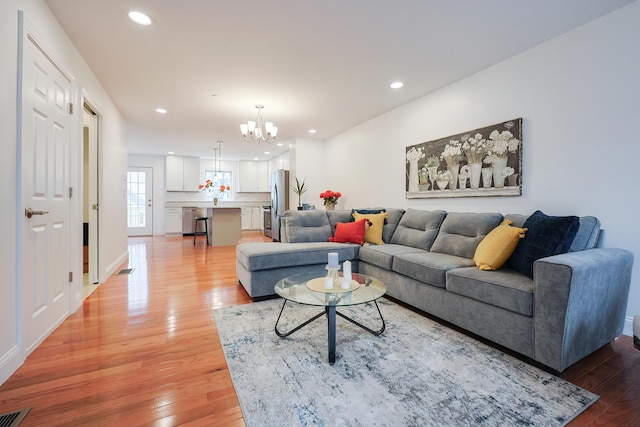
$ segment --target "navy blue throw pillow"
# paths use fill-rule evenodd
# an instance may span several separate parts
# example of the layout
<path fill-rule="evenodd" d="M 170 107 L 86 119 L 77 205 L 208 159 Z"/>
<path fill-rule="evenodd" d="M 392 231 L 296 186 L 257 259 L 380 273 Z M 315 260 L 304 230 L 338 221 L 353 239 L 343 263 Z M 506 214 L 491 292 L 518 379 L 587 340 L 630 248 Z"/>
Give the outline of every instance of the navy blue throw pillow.
<path fill-rule="evenodd" d="M 375 214 L 386 212 L 386 209 L 382 208 L 378 209 L 352 209 L 351 211 L 350 222 L 354 222 L 355 221 L 354 217 L 354 213 L 357 212 L 362 215 Z M 386 217 L 384 223 L 386 224 L 387 222 Z"/>
<path fill-rule="evenodd" d="M 575 237 L 579 227 L 580 222 L 578 216 L 569 216 L 563 217 L 549 216 L 538 210 L 531 215 L 525 222 L 522 227 L 528 229 L 523 239 L 521 239 L 516 249 L 508 261 L 508 265 L 515 270 L 532 278 L 533 278 L 533 264 L 537 259 L 568 252 Z"/>

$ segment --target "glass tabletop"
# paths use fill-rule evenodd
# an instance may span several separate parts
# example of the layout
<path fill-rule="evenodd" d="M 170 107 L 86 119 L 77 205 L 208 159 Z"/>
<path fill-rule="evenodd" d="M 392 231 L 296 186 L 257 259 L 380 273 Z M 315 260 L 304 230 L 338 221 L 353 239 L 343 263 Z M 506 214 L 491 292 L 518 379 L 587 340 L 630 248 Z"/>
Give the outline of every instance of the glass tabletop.
<path fill-rule="evenodd" d="M 376 300 L 385 294 L 386 290 L 385 286 L 381 281 L 370 276 L 356 273 L 352 273 L 352 280 L 359 284 L 356 290 L 348 291 L 343 291 L 339 286 L 333 290 L 313 291 L 306 284 L 314 279 L 323 278 L 324 275 L 317 273 L 307 273 L 291 276 L 280 280 L 275 286 L 275 290 L 278 295 L 288 300 L 302 304 L 318 306 L 326 306 L 333 305 L 340 306 L 357 305 Z"/>

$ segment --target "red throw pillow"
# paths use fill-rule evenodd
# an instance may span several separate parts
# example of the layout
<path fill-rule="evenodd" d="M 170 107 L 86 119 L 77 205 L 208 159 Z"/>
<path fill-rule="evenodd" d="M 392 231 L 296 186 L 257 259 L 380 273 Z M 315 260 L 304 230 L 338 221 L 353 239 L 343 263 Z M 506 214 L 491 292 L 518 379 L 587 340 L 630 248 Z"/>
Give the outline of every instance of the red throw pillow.
<path fill-rule="evenodd" d="M 342 223 L 338 222 L 336 225 L 335 235 L 329 239 L 329 241 L 341 243 L 354 243 L 362 245 L 364 242 L 366 218 L 358 221 L 346 223 Z"/>

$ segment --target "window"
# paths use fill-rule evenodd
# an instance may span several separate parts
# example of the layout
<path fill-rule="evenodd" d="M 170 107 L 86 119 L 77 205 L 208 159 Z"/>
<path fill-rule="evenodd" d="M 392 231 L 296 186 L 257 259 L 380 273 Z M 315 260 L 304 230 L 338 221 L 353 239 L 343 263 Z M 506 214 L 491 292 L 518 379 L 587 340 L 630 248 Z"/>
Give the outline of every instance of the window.
<path fill-rule="evenodd" d="M 212 170 L 205 170 L 205 180 L 212 180 L 215 189 L 221 185 L 225 185 L 231 186 L 232 178 L 232 172 L 226 171 L 221 171 L 216 173 Z M 233 192 L 233 188 L 231 188 L 231 191 L 226 191 L 219 196 L 219 200 L 225 201 L 229 201 L 233 200 L 232 196 Z M 213 199 L 213 192 L 207 194 L 207 198 Z"/>
<path fill-rule="evenodd" d="M 141 172 L 129 170 L 127 173 L 127 222 L 128 228 L 146 227 L 146 175 L 144 171 Z"/>

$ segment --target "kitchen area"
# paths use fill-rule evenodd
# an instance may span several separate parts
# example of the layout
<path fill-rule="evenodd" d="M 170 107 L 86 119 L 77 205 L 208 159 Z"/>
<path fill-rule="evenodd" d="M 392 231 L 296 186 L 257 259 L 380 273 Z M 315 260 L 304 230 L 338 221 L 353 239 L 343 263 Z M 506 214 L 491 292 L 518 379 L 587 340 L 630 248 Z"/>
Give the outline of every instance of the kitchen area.
<path fill-rule="evenodd" d="M 217 164 L 207 159 L 197 157 L 129 155 L 129 166 L 145 166 L 153 169 L 153 212 L 153 235 L 180 236 L 192 236 L 195 231 L 204 232 L 204 222 L 198 222 L 198 229 L 194 231 L 195 217 L 209 216 L 210 244 L 215 245 L 235 244 L 243 231 L 260 231 L 269 237 L 273 236 L 272 186 L 272 175 L 274 171 L 287 169 L 289 165 L 288 152 L 266 161 L 222 161 Z M 205 177 L 214 169 L 228 172 L 230 192 L 214 206 L 212 194 L 197 188 L 206 181 Z M 281 181 L 277 191 L 287 198 L 276 199 L 281 213 L 288 207 L 288 186 Z"/>

